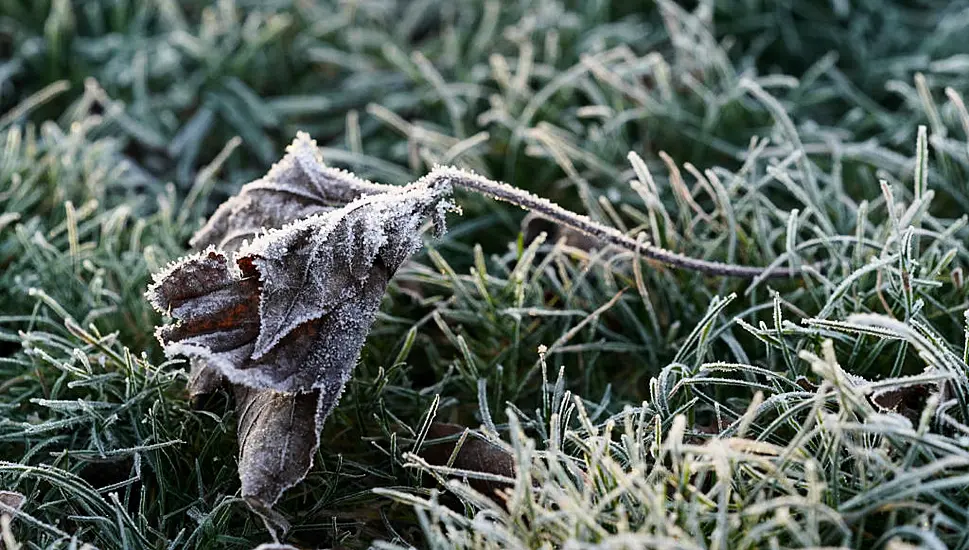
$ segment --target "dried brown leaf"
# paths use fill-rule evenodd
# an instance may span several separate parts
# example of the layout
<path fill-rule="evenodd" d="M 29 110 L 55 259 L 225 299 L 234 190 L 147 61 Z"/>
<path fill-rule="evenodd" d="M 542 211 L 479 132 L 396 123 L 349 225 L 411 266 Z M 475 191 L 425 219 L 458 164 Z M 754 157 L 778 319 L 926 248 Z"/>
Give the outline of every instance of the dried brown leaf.
<path fill-rule="evenodd" d="M 234 391 L 238 411 L 239 457 L 239 469 L 243 495 L 248 499 L 254 499 L 259 505 L 271 507 L 285 490 L 302 480 L 312 465 L 312 457 L 319 445 L 319 434 L 323 421 L 336 403 L 337 394 L 324 399 L 324 393 L 319 391 L 297 394 L 256 389 L 236 384 Z"/>
<path fill-rule="evenodd" d="M 231 261 L 227 254 L 214 248 L 183 258 L 158 275 L 147 293 L 150 301 L 160 311 L 173 317 L 177 322 L 160 327 L 156 334 L 167 352 L 201 359 L 234 383 L 286 392 L 305 392 L 331 385 L 333 379 L 345 380 L 360 351 L 390 277 L 407 258 L 421 246 L 420 229 L 426 218 L 442 219 L 449 185 L 419 182 L 395 192 L 361 198 L 343 208 L 301 220 L 265 234 L 240 249 Z"/>
<path fill-rule="evenodd" d="M 220 206 L 204 226 L 193 237 L 190 244 L 197 249 L 214 246 L 226 252 L 235 252 L 244 244 L 267 230 L 280 228 L 287 224 L 313 215 L 331 211 L 365 195 L 386 192 L 398 188 L 363 180 L 348 172 L 325 165 L 315 141 L 304 132 L 298 132 L 293 142 L 288 146 L 285 157 L 273 166 L 265 176 L 243 186 L 238 193 Z M 200 398 L 219 389 L 226 382 L 218 370 L 207 366 L 204 360 L 194 358 L 188 385 L 189 394 L 195 403 L 200 403 Z"/>
<path fill-rule="evenodd" d="M 499 475 L 509 478 L 514 478 L 515 474 L 514 460 L 511 454 L 499 446 L 473 435 L 465 438 L 455 455 L 455 451 L 459 438 L 428 444 L 422 449 L 420 455 L 429 465 L 446 466 L 461 470 Z M 471 487 L 502 505 L 505 501 L 500 496 L 501 491 L 512 486 L 510 484 L 489 480 L 472 478 L 467 481 Z M 466 428 L 458 424 L 435 422 L 428 429 L 427 438 L 432 439 L 439 439 L 461 434 Z"/>
<path fill-rule="evenodd" d="M 424 179 L 405 187 L 377 185 L 323 165 L 315 144 L 302 132 L 288 149 L 286 156 L 263 178 L 244 186 L 240 193 L 221 206 L 192 242 L 205 250 L 178 260 L 156 276 L 146 296 L 155 308 L 174 319 L 155 332 L 168 355 L 187 355 L 192 361 L 189 390 L 192 397 L 215 390 L 227 379 L 232 387 L 239 419 L 239 467 L 243 498 L 270 523 L 285 529 L 285 521 L 270 509 L 285 490 L 302 481 L 312 464 L 323 422 L 338 401 L 357 359 L 392 274 L 422 245 L 421 228 L 431 218 L 441 233 L 451 187 L 445 180 Z"/>
<path fill-rule="evenodd" d="M 945 393 L 945 383 L 919 383 L 904 386 L 876 391 L 871 395 L 870 399 L 881 412 L 892 412 L 902 415 L 917 425 L 930 396 Z"/>

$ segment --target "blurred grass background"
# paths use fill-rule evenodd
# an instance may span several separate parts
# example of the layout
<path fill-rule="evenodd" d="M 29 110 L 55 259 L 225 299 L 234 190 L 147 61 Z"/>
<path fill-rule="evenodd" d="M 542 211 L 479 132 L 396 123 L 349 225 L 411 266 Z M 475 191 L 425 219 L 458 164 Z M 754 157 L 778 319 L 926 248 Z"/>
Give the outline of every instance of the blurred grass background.
<path fill-rule="evenodd" d="M 184 361 L 165 361 L 151 334 L 158 320 L 142 296 L 150 273 L 186 251 L 188 238 L 217 204 L 268 169 L 299 129 L 316 138 L 327 161 L 377 181 L 403 185 L 439 163 L 455 164 L 540 194 L 595 219 L 684 254 L 749 265 L 807 265 L 800 279 L 749 282 L 671 270 L 613 250 L 595 250 L 549 224 L 523 224 L 523 211 L 460 193 L 464 214 L 396 276 L 351 384 L 327 425 L 311 476 L 285 496 L 279 508 L 294 526 L 285 541 L 298 547 L 610 547 L 730 548 L 913 545 L 969 548 L 969 417 L 967 252 L 969 196 L 969 44 L 969 3 L 961 1 L 690 2 L 362 0 L 358 1 L 0 0 L 0 487 L 28 496 L 12 532 L 26 548 L 250 548 L 272 537 L 237 497 L 234 418 L 227 395 L 196 411 L 184 395 Z M 433 422 L 461 425 L 515 457 L 515 481 L 507 505 L 498 507 L 460 482 L 470 474 L 419 457 Z"/>

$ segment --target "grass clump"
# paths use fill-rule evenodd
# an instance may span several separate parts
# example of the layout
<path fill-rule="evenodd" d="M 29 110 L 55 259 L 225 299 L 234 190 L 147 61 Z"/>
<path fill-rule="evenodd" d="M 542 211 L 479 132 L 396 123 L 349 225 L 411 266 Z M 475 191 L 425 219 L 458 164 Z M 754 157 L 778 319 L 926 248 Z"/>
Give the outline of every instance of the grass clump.
<path fill-rule="evenodd" d="M 438 163 L 455 164 L 539 194 L 636 238 L 693 257 L 745 265 L 802 270 L 796 278 L 746 281 L 670 269 L 625 250 L 592 246 L 572 233 L 468 193 L 448 235 L 395 276 L 347 391 L 325 427 L 312 472 L 277 505 L 293 526 L 285 541 L 298 547 L 641 547 L 728 548 L 913 545 L 967 548 L 969 384 L 968 116 L 962 41 L 969 17 L 965 2 L 878 5 L 662 1 L 634 11 L 621 2 L 268 2 L 12 2 L 0 2 L 0 139 L 0 487 L 28 497 L 11 533 L 27 547 L 252 547 L 272 537 L 236 496 L 234 412 L 226 394 L 194 408 L 183 391 L 186 363 L 163 358 L 151 334 L 157 319 L 142 296 L 150 274 L 187 250 L 187 239 L 218 201 L 266 169 L 299 128 L 314 135 L 327 161 L 386 184 L 411 181 Z M 426 454 L 434 422 L 468 427 L 451 441 L 485 440 L 514 457 L 515 472 L 473 472 Z M 503 505 L 473 487 L 477 477 L 508 487 Z"/>

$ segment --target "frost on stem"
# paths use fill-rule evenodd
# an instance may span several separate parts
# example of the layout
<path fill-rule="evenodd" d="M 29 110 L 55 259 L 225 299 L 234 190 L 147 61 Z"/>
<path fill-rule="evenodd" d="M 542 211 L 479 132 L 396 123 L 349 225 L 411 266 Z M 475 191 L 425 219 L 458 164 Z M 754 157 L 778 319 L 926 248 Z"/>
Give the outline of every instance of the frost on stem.
<path fill-rule="evenodd" d="M 435 167 L 425 179 L 446 181 L 452 185 L 464 188 L 500 200 L 512 203 L 526 210 L 538 213 L 556 222 L 589 235 L 609 244 L 624 248 L 638 255 L 656 260 L 671 266 L 710 274 L 751 279 L 765 275 L 772 278 L 790 277 L 798 272 L 788 269 L 778 269 L 766 272 L 765 268 L 729 264 L 693 258 L 646 243 L 640 242 L 611 227 L 600 224 L 588 218 L 565 209 L 548 200 L 502 182 L 496 182 L 470 172 L 452 167 Z"/>

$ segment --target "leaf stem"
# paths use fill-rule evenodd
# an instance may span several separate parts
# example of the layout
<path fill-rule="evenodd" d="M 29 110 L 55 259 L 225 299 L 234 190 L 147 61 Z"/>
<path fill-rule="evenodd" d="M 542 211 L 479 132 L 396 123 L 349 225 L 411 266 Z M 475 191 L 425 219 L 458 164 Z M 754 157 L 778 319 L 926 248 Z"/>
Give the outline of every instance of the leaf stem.
<path fill-rule="evenodd" d="M 634 239 L 616 229 L 599 223 L 587 217 L 570 211 L 548 200 L 502 182 L 497 182 L 467 171 L 452 167 L 435 167 L 423 180 L 444 180 L 459 187 L 514 204 L 526 210 L 537 212 L 553 221 L 634 253 L 660 262 L 670 266 L 713 275 L 750 279 L 759 278 L 784 278 L 800 274 L 801 269 L 785 268 L 772 269 L 724 263 L 694 258 Z"/>

